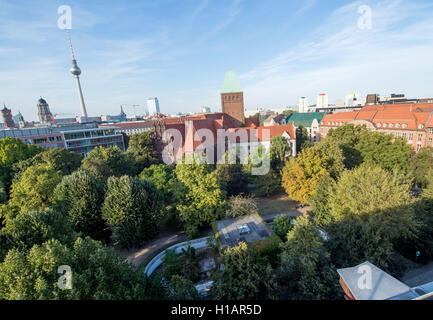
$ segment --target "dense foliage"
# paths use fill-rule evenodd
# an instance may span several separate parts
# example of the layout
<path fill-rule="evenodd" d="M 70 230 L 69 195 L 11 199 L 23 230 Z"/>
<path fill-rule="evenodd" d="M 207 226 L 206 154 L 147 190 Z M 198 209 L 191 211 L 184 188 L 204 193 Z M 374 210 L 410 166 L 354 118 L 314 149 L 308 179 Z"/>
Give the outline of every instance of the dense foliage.
<path fill-rule="evenodd" d="M 116 245 L 126 248 L 130 248 L 138 246 L 144 242 L 155 237 L 158 229 L 157 224 L 160 218 L 164 204 L 162 195 L 151 182 L 134 178 L 124 176 L 119 178 L 113 177 L 108 178 L 106 195 L 102 209 L 103 217 L 113 229 L 113 234 Z"/>

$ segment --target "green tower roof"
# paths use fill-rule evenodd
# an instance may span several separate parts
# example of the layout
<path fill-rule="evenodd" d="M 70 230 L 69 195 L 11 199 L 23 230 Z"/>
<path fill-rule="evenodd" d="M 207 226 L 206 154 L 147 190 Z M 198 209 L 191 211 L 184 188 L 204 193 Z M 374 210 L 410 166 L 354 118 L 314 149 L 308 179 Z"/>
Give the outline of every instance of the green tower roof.
<path fill-rule="evenodd" d="M 228 71 L 225 76 L 225 78 L 222 90 L 221 89 L 221 93 L 235 93 L 242 92 L 242 90 L 239 83 L 235 72 L 233 71 Z"/>

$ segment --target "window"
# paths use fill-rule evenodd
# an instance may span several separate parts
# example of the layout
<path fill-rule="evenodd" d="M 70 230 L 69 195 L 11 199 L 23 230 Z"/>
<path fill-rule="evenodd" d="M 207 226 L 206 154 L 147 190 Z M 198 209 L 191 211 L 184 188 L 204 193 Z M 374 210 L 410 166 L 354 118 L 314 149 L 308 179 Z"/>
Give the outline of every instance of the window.
<path fill-rule="evenodd" d="M 429 138 L 428 143 L 430 146 L 432 143 L 432 138 Z"/>
<path fill-rule="evenodd" d="M 424 127 L 424 125 L 420 124 L 418 127 L 418 129 L 422 130 Z"/>
<path fill-rule="evenodd" d="M 413 133 L 410 133 L 409 136 L 409 141 L 412 141 L 413 139 Z"/>
<path fill-rule="evenodd" d="M 408 128 L 407 127 L 407 124 L 403 124 L 402 127 L 404 129 Z"/>
<path fill-rule="evenodd" d="M 422 140 L 422 134 L 418 134 L 418 142 L 421 142 Z"/>
<path fill-rule="evenodd" d="M 391 123 L 389 126 L 389 128 L 393 128 L 395 126 Z"/>
<path fill-rule="evenodd" d="M 381 128 L 382 124 L 380 123 L 378 123 L 377 126 L 379 128 Z"/>
<path fill-rule="evenodd" d="M 433 128 L 430 128 L 429 130 L 429 134 L 433 134 Z"/>
<path fill-rule="evenodd" d="M 385 122 L 383 125 L 383 128 L 387 128 L 387 124 Z"/>
<path fill-rule="evenodd" d="M 406 133 L 403 133 L 402 136 L 403 139 L 406 139 L 407 135 Z"/>
<path fill-rule="evenodd" d="M 419 152 L 421 148 L 421 146 L 419 143 L 417 146 L 417 152 Z"/>
<path fill-rule="evenodd" d="M 398 122 L 396 125 L 396 128 L 400 128 L 400 124 Z"/>
<path fill-rule="evenodd" d="M 398 138 L 399 136 L 399 132 L 395 132 L 395 137 Z"/>
<path fill-rule="evenodd" d="M 40 138 L 38 139 L 34 139 L 33 142 L 34 144 L 38 144 L 45 143 L 47 142 L 47 138 Z"/>
<path fill-rule="evenodd" d="M 58 141 L 62 141 L 62 137 L 61 136 L 57 136 L 56 139 Z"/>
<path fill-rule="evenodd" d="M 55 137 L 49 137 L 49 141 L 52 142 L 56 141 L 55 140 Z"/>

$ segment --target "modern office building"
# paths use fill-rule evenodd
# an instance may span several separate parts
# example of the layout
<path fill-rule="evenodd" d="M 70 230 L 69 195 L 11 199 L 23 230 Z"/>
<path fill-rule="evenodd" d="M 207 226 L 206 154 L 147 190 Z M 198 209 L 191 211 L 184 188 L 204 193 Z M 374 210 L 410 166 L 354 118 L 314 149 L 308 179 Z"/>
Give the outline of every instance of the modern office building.
<path fill-rule="evenodd" d="M 321 108 L 327 108 L 329 104 L 329 99 L 327 94 L 319 94 L 318 98 L 317 99 L 317 103 L 316 108 L 320 109 Z"/>
<path fill-rule="evenodd" d="M 124 133 L 129 136 L 132 135 L 137 134 L 151 130 L 154 128 L 154 121 L 125 121 L 127 122 L 110 123 L 104 124 L 100 124 L 99 127 L 101 128 L 114 127 L 118 133 Z"/>
<path fill-rule="evenodd" d="M 17 129 L 6 129 L 0 130 L 0 140 L 7 137 L 20 139 L 22 142 L 47 148 L 64 148 L 75 152 L 84 156 L 94 148 L 100 146 L 104 147 L 117 146 L 124 151 L 125 147 L 122 133 L 117 133 L 115 128 L 111 127 L 98 128 L 95 122 L 90 124 L 80 124 L 64 126 L 53 126 Z"/>
<path fill-rule="evenodd" d="M 301 97 L 299 101 L 299 113 L 303 113 L 307 112 L 309 107 L 308 103 L 308 99 L 305 97 Z"/>
<path fill-rule="evenodd" d="M 62 131 L 61 133 L 63 137 L 66 149 L 72 151 L 73 151 L 86 157 L 88 153 L 97 147 L 102 147 L 107 148 L 116 146 L 123 151 L 125 151 L 125 146 L 123 136 L 122 134 L 116 132 L 116 128 L 112 127 L 103 127 L 105 128 L 84 129 L 80 130 Z"/>
<path fill-rule="evenodd" d="M 147 99 L 147 106 L 149 114 L 149 116 L 153 116 L 161 114 L 160 113 L 160 108 L 158 98 L 154 97 Z"/>

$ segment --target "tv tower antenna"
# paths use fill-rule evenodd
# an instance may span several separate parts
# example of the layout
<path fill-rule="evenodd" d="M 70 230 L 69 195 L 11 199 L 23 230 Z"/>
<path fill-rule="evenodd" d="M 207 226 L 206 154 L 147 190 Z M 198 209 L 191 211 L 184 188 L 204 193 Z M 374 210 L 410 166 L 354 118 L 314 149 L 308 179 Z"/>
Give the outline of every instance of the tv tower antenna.
<path fill-rule="evenodd" d="M 80 101 L 82 118 L 83 116 L 86 123 L 88 117 L 86 108 L 83 95 L 79 77 L 82 73 L 80 68 L 78 66 L 75 57 L 72 44 L 71 35 L 69 30 L 67 30 L 67 33 L 71 52 L 72 58 L 72 67 L 69 71 L 75 76 L 76 80 L 79 97 Z"/>

